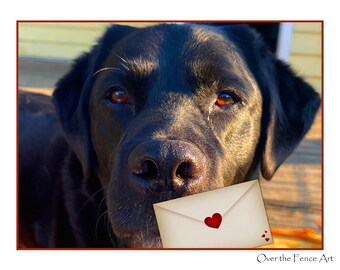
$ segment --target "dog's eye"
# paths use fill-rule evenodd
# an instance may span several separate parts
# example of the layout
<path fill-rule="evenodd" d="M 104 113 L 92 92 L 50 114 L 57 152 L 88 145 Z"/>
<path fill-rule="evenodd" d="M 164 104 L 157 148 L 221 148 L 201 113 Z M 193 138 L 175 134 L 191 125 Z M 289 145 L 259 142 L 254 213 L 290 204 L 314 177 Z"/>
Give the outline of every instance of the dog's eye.
<path fill-rule="evenodd" d="M 123 89 L 115 87 L 109 90 L 107 96 L 109 100 L 113 103 L 118 104 L 124 104 L 128 102 L 128 95 Z"/>
<path fill-rule="evenodd" d="M 227 93 L 222 93 L 217 97 L 216 102 L 217 105 L 222 107 L 226 106 L 230 106 L 234 104 L 235 103 L 235 99 L 230 95 Z"/>

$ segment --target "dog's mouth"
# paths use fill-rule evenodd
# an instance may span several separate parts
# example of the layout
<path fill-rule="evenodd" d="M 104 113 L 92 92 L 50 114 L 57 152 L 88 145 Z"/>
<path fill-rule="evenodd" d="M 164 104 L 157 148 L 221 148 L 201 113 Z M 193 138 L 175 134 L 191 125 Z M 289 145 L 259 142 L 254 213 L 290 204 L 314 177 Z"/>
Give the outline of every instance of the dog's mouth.
<path fill-rule="evenodd" d="M 113 230 L 113 231 L 116 236 L 117 242 L 117 246 L 120 248 L 162 248 L 161 238 L 160 237 L 159 233 L 158 228 L 153 226 L 154 227 L 146 227 L 145 229 L 136 231 L 136 230 L 125 231 L 119 230 Z"/>
<path fill-rule="evenodd" d="M 162 245 L 155 215 L 154 215 L 151 204 L 145 202 L 134 202 L 132 207 L 128 204 L 123 206 L 109 205 L 109 220 L 112 233 L 114 236 L 114 245 L 118 248 L 161 248 Z"/>
<path fill-rule="evenodd" d="M 148 191 L 146 194 L 136 192 L 134 197 L 130 199 L 129 203 L 122 205 L 113 200 L 108 200 L 108 211 L 111 230 L 114 237 L 114 246 L 118 248 L 162 248 L 162 244 L 153 207 L 153 204 L 181 197 L 182 193 L 178 193 L 162 191 L 157 193 Z M 127 200 L 123 197 L 119 197 L 124 193 L 122 192 L 116 193 L 111 197 L 116 197 L 118 201 L 122 201 Z"/>

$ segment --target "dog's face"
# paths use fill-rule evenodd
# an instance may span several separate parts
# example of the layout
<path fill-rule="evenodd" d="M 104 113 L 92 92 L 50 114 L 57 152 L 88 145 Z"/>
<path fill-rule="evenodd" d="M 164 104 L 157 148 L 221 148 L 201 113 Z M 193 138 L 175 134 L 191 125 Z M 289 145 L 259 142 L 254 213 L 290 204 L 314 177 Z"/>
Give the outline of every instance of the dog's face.
<path fill-rule="evenodd" d="M 112 27 L 90 53 L 80 58 L 71 71 L 59 84 L 54 96 L 55 101 L 66 136 L 82 164 L 85 176 L 98 178 L 106 191 L 106 199 L 111 226 L 120 246 L 136 247 L 161 246 L 152 205 L 157 202 L 218 188 L 249 180 L 261 171 L 264 178 L 270 179 L 277 168 L 296 145 L 310 126 L 318 106 L 319 99 L 313 90 L 281 63 L 274 59 L 256 35 L 245 26 L 232 26 L 218 29 L 193 25 L 160 25 L 154 27 L 141 29 L 119 26 Z M 301 115 L 308 108 L 309 113 Z"/>

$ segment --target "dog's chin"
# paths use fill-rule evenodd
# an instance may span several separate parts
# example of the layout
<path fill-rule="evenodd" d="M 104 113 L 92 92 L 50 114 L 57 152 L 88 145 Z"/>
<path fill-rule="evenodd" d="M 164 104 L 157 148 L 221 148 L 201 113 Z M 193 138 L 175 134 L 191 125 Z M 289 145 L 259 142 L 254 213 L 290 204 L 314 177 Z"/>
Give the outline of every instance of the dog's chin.
<path fill-rule="evenodd" d="M 125 248 L 162 248 L 162 245 L 161 240 L 159 235 L 155 233 L 149 233 L 142 231 L 138 231 L 140 232 L 124 233 L 117 237 L 118 247 Z"/>

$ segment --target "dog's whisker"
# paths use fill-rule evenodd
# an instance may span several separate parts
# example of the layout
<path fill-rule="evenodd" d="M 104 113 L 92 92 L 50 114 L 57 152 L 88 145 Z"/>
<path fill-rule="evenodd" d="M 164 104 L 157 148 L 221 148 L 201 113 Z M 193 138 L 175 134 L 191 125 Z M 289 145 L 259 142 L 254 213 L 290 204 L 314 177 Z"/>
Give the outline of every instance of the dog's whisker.
<path fill-rule="evenodd" d="M 125 70 L 130 71 L 129 64 L 129 62 L 126 55 L 124 54 L 125 57 L 123 57 L 114 52 L 110 50 L 109 51 L 110 53 L 114 55 L 122 61 L 123 63 L 120 64 L 124 67 Z M 121 70 L 123 73 L 125 72 Z"/>
<path fill-rule="evenodd" d="M 114 240 L 113 233 L 109 217 L 109 212 L 106 208 L 104 212 L 98 217 L 96 225 L 96 236 L 98 241 L 98 225 L 100 221 L 101 218 L 104 218 L 104 222 L 110 241 L 113 246 L 116 246 L 116 241 Z M 103 204 L 107 198 L 107 195 L 105 195 L 100 202 L 97 209 L 98 215 L 100 212 Z M 107 206 L 103 206 L 105 207 Z"/>
<path fill-rule="evenodd" d="M 115 247 L 116 245 L 117 247 L 117 244 L 114 238 L 112 227 L 108 216 L 107 214 L 106 218 L 107 216 L 106 223 L 106 229 L 107 229 L 111 244 Z"/>
<path fill-rule="evenodd" d="M 130 67 L 129 69 L 128 65 L 124 64 L 121 65 L 127 70 L 130 71 Z"/>
<path fill-rule="evenodd" d="M 77 217 L 83 209 L 90 201 L 94 199 L 96 195 L 97 195 L 102 191 L 104 190 L 106 186 L 104 186 L 102 187 L 90 196 L 85 202 L 78 210 L 75 216 Z"/>
<path fill-rule="evenodd" d="M 125 58 L 112 51 L 109 52 L 114 55 L 124 62 L 124 63 L 128 63 L 128 61 L 126 56 L 125 54 Z"/>
<path fill-rule="evenodd" d="M 117 70 L 121 72 L 123 72 L 121 69 L 112 67 L 105 67 L 107 68 L 102 68 L 96 71 L 92 76 L 93 77 L 94 77 L 99 73 L 103 71 L 112 70 Z"/>
<path fill-rule="evenodd" d="M 100 210 L 103 203 L 106 199 L 107 197 L 107 195 L 103 196 L 103 197 L 98 206 L 98 212 Z"/>
<path fill-rule="evenodd" d="M 226 155 L 226 157 L 232 166 L 234 166 L 234 167 L 243 177 L 243 178 L 245 177 L 245 173 L 241 171 L 241 169 L 236 165 L 238 164 L 235 164 L 234 160 L 233 160 L 228 156 L 230 155 Z"/>
<path fill-rule="evenodd" d="M 95 229 L 95 233 L 97 241 L 99 241 L 98 236 L 98 228 L 100 220 L 108 214 L 108 211 L 107 210 L 103 212 L 98 218 L 96 222 Z"/>

